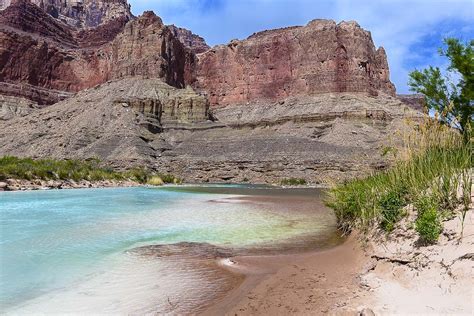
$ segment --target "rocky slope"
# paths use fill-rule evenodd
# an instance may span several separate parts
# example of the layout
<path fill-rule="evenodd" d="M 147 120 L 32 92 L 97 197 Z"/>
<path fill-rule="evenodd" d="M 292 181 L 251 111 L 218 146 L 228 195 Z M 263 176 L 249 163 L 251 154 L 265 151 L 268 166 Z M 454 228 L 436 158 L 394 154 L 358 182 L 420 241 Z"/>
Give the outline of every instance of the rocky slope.
<path fill-rule="evenodd" d="M 126 0 L 31 0 L 31 2 L 53 17 L 65 23 L 75 27 L 82 27 L 86 28 L 91 27 L 96 27 L 102 24 L 110 22 L 118 18 L 125 17 L 129 19 L 133 16 L 130 10 L 130 6 Z M 15 3 L 15 0 L 0 0 L 0 10 L 3 10 Z"/>
<path fill-rule="evenodd" d="M 389 69 L 384 48 L 375 49 L 370 33 L 364 30 L 356 22 L 342 22 L 338 24 L 329 20 L 315 20 L 302 27 L 293 27 L 257 33 L 242 41 L 233 41 L 227 45 L 218 46 L 198 56 L 198 61 L 196 66 L 194 87 L 207 92 L 212 106 L 223 106 L 260 100 L 278 100 L 297 95 L 311 95 L 330 92 L 365 92 L 375 96 L 381 92 L 391 95 L 395 95 L 395 89 L 389 78 Z"/>
<path fill-rule="evenodd" d="M 240 182 L 244 181 L 278 183 L 281 179 L 292 177 L 304 178 L 310 183 L 320 183 L 360 175 L 374 168 L 382 168 L 387 164 L 382 155 L 383 146 L 392 145 L 389 139 L 392 134 L 405 129 L 403 122 L 408 116 L 417 120 L 421 115 L 396 99 L 385 95 L 375 98 L 359 94 L 322 94 L 317 96 L 293 97 L 281 102 L 235 106 L 214 110 L 211 116 L 206 96 L 195 94 L 191 89 L 177 89 L 165 84 L 160 80 L 136 77 L 114 81 L 83 91 L 68 99 L 35 112 L 25 117 L 17 117 L 5 123 L 0 123 L 0 155 L 66 158 L 82 158 L 99 157 L 119 169 L 145 165 L 157 170 L 174 174 L 189 182 Z"/>
<path fill-rule="evenodd" d="M 110 82 L 98 87 L 80 92 L 76 96 L 48 107 L 36 111 L 25 117 L 17 117 L 5 123 L 0 123 L 0 157 L 5 154 L 30 157 L 80 158 L 99 157 L 115 166 L 124 168 L 146 164 L 152 165 L 160 151 L 155 148 L 163 148 L 160 133 L 166 124 L 177 125 L 187 125 L 194 123 L 206 122 L 208 118 L 208 104 L 206 98 L 186 89 L 180 90 L 167 85 L 159 79 L 145 79 L 137 77 Z"/>

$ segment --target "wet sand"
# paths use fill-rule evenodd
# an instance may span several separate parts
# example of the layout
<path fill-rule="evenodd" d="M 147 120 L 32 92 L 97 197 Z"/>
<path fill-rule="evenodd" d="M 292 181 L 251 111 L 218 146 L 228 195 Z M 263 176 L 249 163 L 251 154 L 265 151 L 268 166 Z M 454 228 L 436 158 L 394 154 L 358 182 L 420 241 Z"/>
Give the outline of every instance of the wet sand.
<path fill-rule="evenodd" d="M 254 315 L 323 314 L 328 313 L 361 310 L 365 306 L 361 303 L 366 301 L 365 292 L 360 286 L 359 276 L 361 271 L 367 264 L 368 260 L 355 237 L 351 237 L 335 246 L 316 244 L 310 242 L 298 249 L 280 249 L 283 254 L 257 255 L 243 255 L 218 260 L 220 265 L 237 276 L 243 277 L 242 282 L 221 299 L 213 302 L 211 306 L 203 311 L 203 315 Z M 269 198 L 265 196 L 249 196 L 243 198 L 228 200 L 243 203 L 271 203 L 276 207 L 290 212 L 296 207 L 300 213 L 303 210 L 313 213 L 316 208 L 332 212 L 323 206 L 320 199 L 316 200 L 301 197 Z"/>
<path fill-rule="evenodd" d="M 365 291 L 359 287 L 359 276 L 365 265 L 367 260 L 356 239 L 352 237 L 343 244 L 332 249 L 328 250 L 308 252 L 300 254 L 265 256 L 244 256 L 231 258 L 232 264 L 226 265 L 229 270 L 245 276 L 244 281 L 227 295 L 204 312 L 205 315 L 225 314 L 230 315 L 259 315 L 317 314 L 361 310 L 364 306 L 360 302 L 365 301 Z"/>
<path fill-rule="evenodd" d="M 219 279 L 225 280 L 220 291 L 191 310 L 178 310 L 182 313 L 210 315 L 220 315 L 224 314 L 235 315 L 274 314 L 281 315 L 291 313 L 309 314 L 324 313 L 331 310 L 349 297 L 358 297 L 362 292 L 358 287 L 357 275 L 365 259 L 356 240 L 343 238 L 336 229 L 332 211 L 324 206 L 319 195 L 308 193 L 303 190 L 292 194 L 247 196 L 232 198 L 209 200 L 210 203 L 220 203 L 224 205 L 230 203 L 249 203 L 260 208 L 267 208 L 275 212 L 300 214 L 305 213 L 313 214 L 319 212 L 328 214 L 328 221 L 322 226 L 327 226 L 327 232 L 323 234 L 319 233 L 269 244 L 262 244 L 249 248 L 229 248 L 200 243 L 182 243 L 171 245 L 155 245 L 136 248 L 135 252 L 143 256 L 161 258 L 178 258 L 182 261 L 198 263 L 201 267 L 205 265 L 219 275 L 228 275 Z M 171 309 L 166 312 L 178 312 Z"/>
<path fill-rule="evenodd" d="M 474 212 L 471 208 L 467 215 L 464 230 L 464 236 L 460 238 L 461 227 L 459 215 L 443 222 L 444 231 L 437 244 L 427 247 L 419 247 L 414 229 L 397 229 L 392 237 L 382 238 L 371 235 L 370 240 L 362 242 L 355 232 L 341 245 L 328 250 L 304 251 L 298 254 L 264 256 L 237 256 L 221 262 L 228 270 L 244 277 L 243 282 L 224 297 L 213 304 L 202 314 L 209 315 L 320 315 L 328 314 L 347 315 L 402 314 L 434 314 L 471 315 L 474 311 L 473 266 L 474 256 L 472 252 L 474 243 Z"/>

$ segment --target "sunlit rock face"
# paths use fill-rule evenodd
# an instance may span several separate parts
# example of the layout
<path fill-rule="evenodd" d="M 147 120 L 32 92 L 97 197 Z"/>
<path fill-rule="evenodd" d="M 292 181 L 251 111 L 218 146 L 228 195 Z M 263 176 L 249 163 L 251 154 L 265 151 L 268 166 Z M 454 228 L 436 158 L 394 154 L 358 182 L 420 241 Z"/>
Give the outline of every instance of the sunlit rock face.
<path fill-rule="evenodd" d="M 194 85 L 198 90 L 207 91 L 212 106 L 223 106 L 260 100 L 279 100 L 291 96 L 335 92 L 366 92 L 375 96 L 380 92 L 392 95 L 396 92 L 394 86 L 390 81 L 387 59 L 383 48 L 376 49 L 369 32 L 364 30 L 355 22 L 342 22 L 338 24 L 330 20 L 315 20 L 302 27 L 295 27 L 259 32 L 242 41 L 235 40 L 226 45 L 217 46 L 198 56 Z"/>
<path fill-rule="evenodd" d="M 123 17 L 131 18 L 132 16 L 129 5 L 126 0 L 31 0 L 31 2 L 53 17 L 62 21 L 71 26 L 88 28 L 91 27 L 96 27 L 102 24 L 107 23 L 115 19 Z M 0 10 L 4 10 L 13 3 L 14 4 L 16 0 L 0 0 Z"/>
<path fill-rule="evenodd" d="M 181 28 L 174 25 L 169 25 L 168 27 L 172 32 L 184 46 L 192 51 L 197 54 L 202 53 L 206 51 L 210 48 L 202 37 L 199 36 L 184 28 Z"/>
<path fill-rule="evenodd" d="M 74 28 L 56 19 L 37 6 L 26 0 L 19 0 L 0 13 L 0 77 L 1 81 L 0 90 L 1 94 L 28 98 L 40 104 L 51 104 L 62 100 L 67 93 L 80 91 L 113 79 L 131 76 L 144 76 L 152 78 L 161 78 L 164 82 L 179 88 L 184 88 L 185 84 L 184 74 L 187 60 L 191 54 L 153 12 L 145 12 L 142 16 L 129 21 L 125 15 L 92 29 L 80 29 Z"/>

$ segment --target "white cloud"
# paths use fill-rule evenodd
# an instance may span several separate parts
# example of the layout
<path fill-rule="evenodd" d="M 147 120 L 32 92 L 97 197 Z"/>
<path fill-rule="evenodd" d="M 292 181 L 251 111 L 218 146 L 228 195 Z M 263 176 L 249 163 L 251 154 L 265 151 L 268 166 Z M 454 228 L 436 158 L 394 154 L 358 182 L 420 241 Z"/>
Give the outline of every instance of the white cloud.
<path fill-rule="evenodd" d="M 415 65 L 409 63 L 410 57 L 419 53 L 411 50 L 414 45 L 432 32 L 440 35 L 439 44 L 432 43 L 434 52 L 441 43 L 442 37 L 462 32 L 473 38 L 473 28 L 468 26 L 474 22 L 474 2 L 470 0 L 359 0 L 238 0 L 130 0 L 134 14 L 139 14 L 145 10 L 152 10 L 163 18 L 164 22 L 185 27 L 202 36 L 212 45 L 225 43 L 235 38 L 244 38 L 255 32 L 268 29 L 294 25 L 303 25 L 314 18 L 324 18 L 333 19 L 338 22 L 342 20 L 355 20 L 363 27 L 371 32 L 376 45 L 384 46 L 388 55 L 392 80 L 396 85 L 399 92 L 405 93 L 408 73 Z M 465 30 L 450 29 L 438 30 L 439 25 L 444 21 L 457 21 L 455 28 L 461 26 Z M 427 58 L 426 63 L 438 62 L 439 58 Z"/>

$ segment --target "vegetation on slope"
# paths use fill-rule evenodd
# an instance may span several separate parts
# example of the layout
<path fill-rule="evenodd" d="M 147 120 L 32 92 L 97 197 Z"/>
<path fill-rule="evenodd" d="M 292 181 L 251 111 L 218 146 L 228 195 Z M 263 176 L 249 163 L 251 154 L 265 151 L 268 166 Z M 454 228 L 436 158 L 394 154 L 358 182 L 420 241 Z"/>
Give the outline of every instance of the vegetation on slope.
<path fill-rule="evenodd" d="M 171 175 L 164 175 L 155 173 L 142 168 L 137 168 L 126 171 L 116 171 L 111 168 L 102 166 L 101 162 L 97 159 L 91 159 L 86 161 L 76 160 L 35 159 L 29 158 L 21 158 L 10 156 L 0 157 L 0 180 L 12 179 L 35 180 L 70 180 L 79 181 L 83 180 L 92 181 L 112 180 L 117 181 L 132 181 L 144 184 L 159 185 L 166 183 L 179 183 L 180 180 Z"/>
<path fill-rule="evenodd" d="M 432 121 L 421 125 L 417 131 L 405 139 L 406 143 L 401 151 L 394 151 L 398 161 L 388 170 L 374 173 L 366 178 L 353 180 L 333 187 L 329 192 L 326 203 L 335 210 L 339 226 L 345 231 L 349 231 L 354 228 L 365 229 L 378 225 L 385 231 L 390 232 L 394 229 L 398 222 L 407 215 L 406 207 L 410 205 L 414 207 L 418 216 L 414 224 L 422 242 L 429 243 L 435 242 L 441 232 L 441 222 L 445 217 L 450 216 L 459 211 L 462 219 L 469 208 L 472 180 L 471 168 L 473 167 L 471 142 L 465 142 L 462 136 L 457 132 L 450 128 Z"/>

